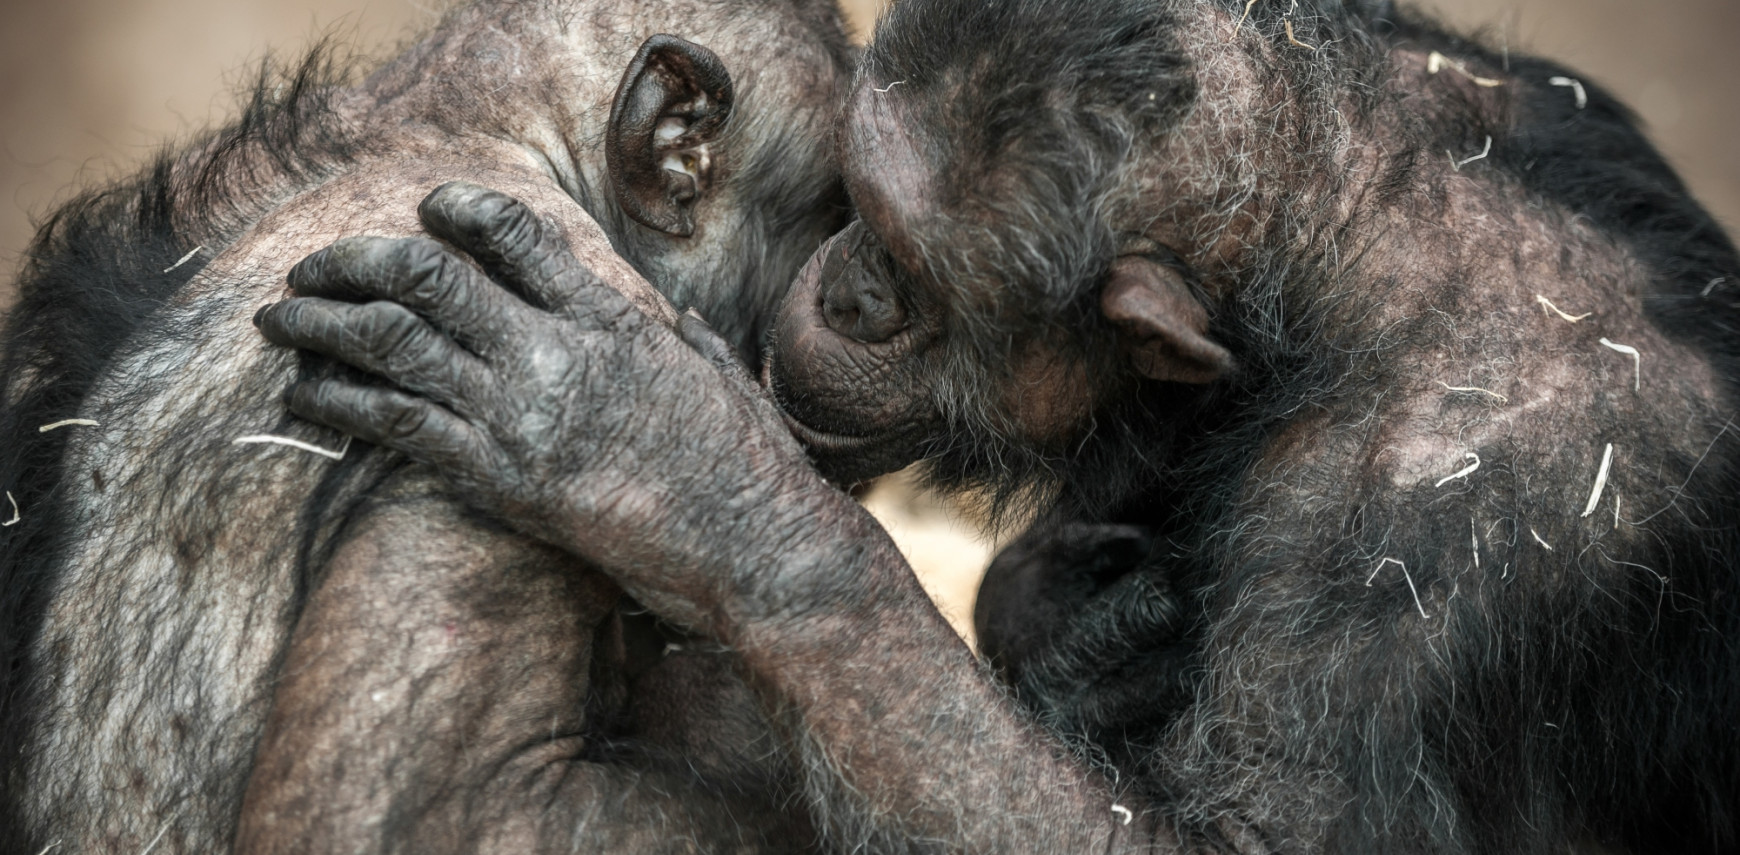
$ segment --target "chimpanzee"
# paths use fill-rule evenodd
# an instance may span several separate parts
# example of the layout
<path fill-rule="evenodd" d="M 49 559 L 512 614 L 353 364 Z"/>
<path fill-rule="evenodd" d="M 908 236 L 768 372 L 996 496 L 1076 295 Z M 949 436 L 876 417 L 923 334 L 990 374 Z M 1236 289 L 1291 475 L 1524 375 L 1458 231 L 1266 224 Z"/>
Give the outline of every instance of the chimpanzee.
<path fill-rule="evenodd" d="M 653 315 L 692 304 L 748 354 L 802 260 L 844 223 L 847 211 L 827 132 L 852 61 L 836 7 L 826 0 L 733 0 L 711 3 L 480 0 L 449 12 L 424 38 L 359 80 L 331 47 L 286 74 L 265 73 L 237 124 L 161 158 L 140 176 L 81 196 L 50 217 L 31 248 L 5 338 L 0 434 L 0 751 L 0 852 L 212 852 L 229 848 L 314 850 L 475 845 L 488 809 L 569 846 L 627 851 L 811 845 L 810 822 L 781 791 L 786 774 L 757 707 L 718 648 L 670 636 L 597 571 L 465 509 L 429 471 L 289 416 L 281 397 L 291 377 L 317 370 L 260 341 L 249 322 L 257 307 L 281 298 L 290 263 L 347 232 L 422 233 L 413 203 L 456 177 L 510 189 L 535 211 L 500 241 L 537 232 L 564 245 Z M 356 647 L 320 649 L 334 634 L 361 629 L 341 607 L 373 580 L 438 570 L 458 585 L 379 610 Z M 479 714 L 536 720 L 543 740 L 498 753 L 469 726 Z M 413 288 L 438 287 L 444 255 L 427 238 L 385 261 L 426 265 Z M 381 304 L 374 331 L 414 334 L 407 311 Z M 474 202 L 463 184 L 443 196 L 468 215 Z M 462 230 L 467 219 L 436 208 L 425 218 Z M 353 683 L 320 683 L 321 669 L 343 669 Z M 314 730 L 324 753 L 296 741 Z"/>
<path fill-rule="evenodd" d="M 366 309 L 302 299 L 263 312 L 264 333 L 398 382 L 396 391 L 345 378 L 314 378 L 291 391 L 293 411 L 432 463 L 471 500 L 523 530 L 595 562 L 651 610 L 737 649 L 765 703 L 805 757 L 816 816 L 845 843 L 880 851 L 1534 852 L 1573 848 L 1733 853 L 1740 792 L 1740 499 L 1735 486 L 1740 258 L 1611 96 L 1555 64 L 1492 52 L 1386 3 L 1326 0 L 902 0 L 878 26 L 841 123 L 842 161 L 859 220 L 817 252 L 786 298 L 764 368 L 776 406 L 716 344 L 701 356 L 572 265 L 540 278 L 537 253 L 491 278 L 450 263 L 443 300 L 410 300 L 432 332 L 402 346 L 369 331 Z M 1020 707 L 951 634 L 873 521 L 802 462 L 785 426 L 834 479 L 846 482 L 926 456 L 935 480 L 1050 515 L 985 592 L 1002 667 L 1022 676 Z M 353 301 L 397 297 L 333 249 L 305 261 Z M 507 250 L 484 240 L 461 248 L 487 257 Z"/>

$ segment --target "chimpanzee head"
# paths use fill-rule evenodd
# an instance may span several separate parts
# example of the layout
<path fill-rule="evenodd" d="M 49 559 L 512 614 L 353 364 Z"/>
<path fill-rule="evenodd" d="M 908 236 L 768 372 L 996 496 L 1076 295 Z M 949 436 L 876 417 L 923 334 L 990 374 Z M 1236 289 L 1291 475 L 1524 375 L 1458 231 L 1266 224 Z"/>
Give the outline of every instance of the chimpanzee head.
<path fill-rule="evenodd" d="M 1145 183 L 1132 173 L 1197 103 L 1197 86 L 1168 4 L 1145 0 L 932 0 L 897 4 L 879 25 L 843 117 L 840 145 L 847 184 L 860 218 L 815 254 L 789 293 L 774 330 L 767 372 L 792 425 L 830 476 L 853 481 L 929 456 L 942 480 L 1014 488 L 1042 482 L 1096 430 L 1103 434 L 1142 418 L 1109 411 L 1133 406 L 1130 390 L 1140 384 L 1206 384 L 1231 368 L 1231 355 L 1208 336 L 1208 315 L 1170 248 L 1153 238 L 1153 194 L 1132 201 L 1130 188 Z"/>
<path fill-rule="evenodd" d="M 720 26 L 725 32 L 695 34 L 696 42 L 710 35 L 707 46 L 665 34 L 647 39 L 625 72 L 615 96 L 604 144 L 613 199 L 630 220 L 617 235 L 618 250 L 681 308 L 693 305 L 730 339 L 750 347 L 757 342 L 786 284 L 815 246 L 842 223 L 846 211 L 828 128 L 847 78 L 848 56 L 831 3 L 722 3 L 720 12 L 735 9 Z M 765 7 L 764 15 L 742 14 Z"/>
<path fill-rule="evenodd" d="M 578 0 L 552 39 L 564 45 L 556 63 L 568 68 L 552 84 L 560 141 L 548 159 L 581 161 L 563 184 L 602 226 L 616 249 L 680 310 L 695 307 L 726 337 L 749 350 L 754 347 L 792 277 L 821 241 L 844 225 L 849 207 L 840 183 L 830 127 L 850 79 L 851 56 L 833 0 L 729 0 L 700 4 L 621 4 L 606 8 Z M 517 40 L 505 37 L 483 48 L 502 54 L 521 48 Z M 540 22 L 552 14 L 533 10 L 522 13 Z M 517 134 L 538 139 L 537 130 Z"/>

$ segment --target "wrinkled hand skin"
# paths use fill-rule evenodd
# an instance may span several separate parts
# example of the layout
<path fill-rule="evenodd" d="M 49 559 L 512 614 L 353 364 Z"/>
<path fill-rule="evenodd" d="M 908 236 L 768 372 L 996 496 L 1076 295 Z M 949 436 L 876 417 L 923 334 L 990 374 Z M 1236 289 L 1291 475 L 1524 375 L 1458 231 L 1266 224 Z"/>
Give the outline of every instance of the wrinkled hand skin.
<path fill-rule="evenodd" d="M 572 259 L 525 208 L 502 195 L 461 184 L 436 190 L 419 209 L 428 232 L 467 253 L 477 268 L 430 240 L 347 239 L 304 260 L 289 277 L 301 297 L 263 309 L 256 320 L 268 340 L 325 355 L 391 381 L 395 389 L 333 379 L 307 381 L 289 394 L 293 412 L 431 464 L 471 502 L 525 532 L 592 561 L 659 616 L 716 638 L 739 654 L 751 685 L 804 764 L 813 814 L 834 847 L 847 851 L 1094 852 L 1177 851 L 1177 835 L 1162 818 L 1071 757 L 1070 750 L 1017 708 L 937 612 L 884 532 L 862 509 L 812 471 L 774 408 L 725 345 L 691 316 L 672 329 L 649 321 Z"/>
<path fill-rule="evenodd" d="M 789 550 L 798 532 L 752 526 L 748 509 L 793 501 L 785 492 L 832 493 L 809 472 L 802 449 L 786 432 L 776 410 L 738 364 L 732 348 L 691 314 L 675 330 L 654 322 L 576 261 L 552 230 L 518 201 L 466 183 L 438 187 L 419 208 L 429 233 L 468 251 L 482 272 L 429 239 L 350 238 L 310 256 L 290 271 L 290 284 L 303 297 L 264 308 L 255 319 L 268 340 L 325 354 L 400 383 L 409 394 L 332 379 L 300 383 L 288 396 L 292 412 L 432 464 L 470 500 L 531 534 L 605 567 L 638 567 L 648 578 L 624 581 L 649 609 L 683 625 L 707 631 L 724 583 L 718 568 L 748 565 L 723 545 L 752 543 L 761 552 Z M 696 508 L 696 495 L 714 496 L 718 503 Z"/>

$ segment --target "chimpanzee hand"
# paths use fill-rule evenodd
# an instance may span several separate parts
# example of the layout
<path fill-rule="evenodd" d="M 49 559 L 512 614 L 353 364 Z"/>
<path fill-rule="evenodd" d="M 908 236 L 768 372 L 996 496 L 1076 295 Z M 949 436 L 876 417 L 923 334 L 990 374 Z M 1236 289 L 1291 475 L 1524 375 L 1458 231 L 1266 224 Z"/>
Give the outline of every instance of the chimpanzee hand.
<path fill-rule="evenodd" d="M 484 273 L 430 238 L 351 238 L 308 256 L 288 274 L 301 297 L 263 308 L 255 320 L 269 341 L 313 351 L 386 378 L 396 389 L 327 378 L 300 383 L 288 395 L 294 413 L 433 465 L 473 503 L 529 533 L 593 561 L 614 575 L 636 598 L 666 618 L 698 628 L 723 595 L 727 568 L 758 565 L 748 550 L 778 550 L 782 532 L 774 498 L 795 485 L 820 485 L 773 406 L 737 360 L 734 349 L 692 314 L 681 319 L 677 331 L 652 321 L 577 261 L 559 236 L 516 199 L 472 185 L 454 182 L 431 192 L 418 209 L 428 232 L 467 252 Z"/>
<path fill-rule="evenodd" d="M 1027 707 L 1065 732 L 1086 734 L 1115 757 L 1123 740 L 1137 735 L 1133 726 L 1167 722 L 1192 699 L 1200 642 L 1190 635 L 1198 617 L 1185 596 L 1176 590 L 1164 568 L 1153 560 L 1155 534 L 1141 525 L 1042 522 L 997 555 L 981 586 L 974 614 L 981 650 Z"/>

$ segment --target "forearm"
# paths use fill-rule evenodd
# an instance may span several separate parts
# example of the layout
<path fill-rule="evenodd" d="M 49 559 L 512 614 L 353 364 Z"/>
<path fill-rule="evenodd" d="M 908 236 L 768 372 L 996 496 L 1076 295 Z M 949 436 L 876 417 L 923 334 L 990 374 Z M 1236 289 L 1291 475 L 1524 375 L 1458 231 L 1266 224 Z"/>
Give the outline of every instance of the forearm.
<path fill-rule="evenodd" d="M 681 763 L 593 763 L 592 724 L 585 720 L 595 630 L 621 594 L 603 577 L 575 566 L 573 559 L 514 535 L 469 524 L 450 501 L 399 503 L 353 524 L 353 536 L 339 548 L 310 598 L 285 658 L 239 824 L 237 851 L 548 851 L 677 852 L 698 841 L 736 851 L 797 850 L 812 837 L 806 823 L 757 787 L 708 788 Z"/>
<path fill-rule="evenodd" d="M 843 845 L 864 841 L 899 850 L 929 840 L 957 841 L 951 852 L 1097 852 L 1154 850 L 1158 818 L 1118 795 L 1111 784 L 1071 756 L 1059 741 L 1022 715 L 938 613 L 887 536 L 866 514 L 823 513 L 772 573 L 783 581 L 808 576 L 828 580 L 808 602 L 787 599 L 780 608 L 725 629 L 758 685 L 804 754 L 812 797 L 821 801 Z"/>

